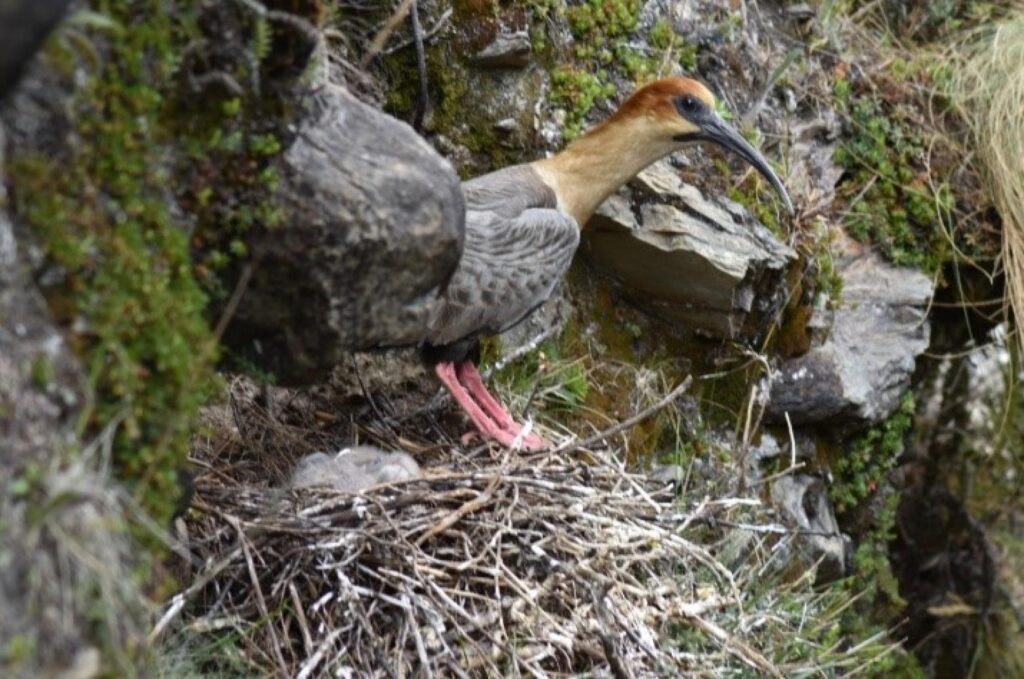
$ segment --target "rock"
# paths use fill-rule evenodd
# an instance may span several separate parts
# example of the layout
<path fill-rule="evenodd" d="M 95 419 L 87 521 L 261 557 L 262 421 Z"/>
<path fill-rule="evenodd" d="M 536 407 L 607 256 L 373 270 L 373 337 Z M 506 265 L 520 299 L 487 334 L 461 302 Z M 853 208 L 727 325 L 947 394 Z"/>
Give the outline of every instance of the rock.
<path fill-rule="evenodd" d="M 148 613 L 129 573 L 135 565 L 123 525 L 119 492 L 97 468 L 106 469 L 96 456 L 82 451 L 74 430 L 88 395 L 84 372 L 51 319 L 43 297 L 28 277 L 6 214 L 0 209 L 0 534 L 0 656 L 16 647 L 23 650 L 0 660 L 5 676 L 92 677 L 100 673 L 100 654 L 95 645 L 102 638 L 116 638 L 127 646 L 143 643 L 138 633 Z M 0 182 L 0 205 L 5 196 Z"/>
<path fill-rule="evenodd" d="M 785 11 L 788 16 L 798 21 L 808 21 L 816 16 L 817 12 L 815 8 L 806 3 L 799 3 L 785 8 Z"/>
<path fill-rule="evenodd" d="M 344 352 L 354 349 L 407 345 L 419 342 L 440 290 L 459 259 L 464 229 L 464 207 L 460 184 L 451 166 L 407 125 L 360 102 L 339 86 L 327 86 L 317 93 L 309 116 L 299 126 L 294 142 L 282 155 L 282 188 L 277 200 L 284 214 L 283 225 L 255 235 L 249 243 L 253 266 L 253 274 L 226 336 L 228 344 L 285 383 L 309 383 L 325 379 Z"/>
<path fill-rule="evenodd" d="M 800 553 L 808 566 L 817 566 L 815 584 L 822 585 L 840 579 L 852 573 L 853 565 L 853 552 L 851 539 L 840 532 L 824 481 L 818 477 L 801 474 L 784 476 L 774 481 L 771 488 L 771 498 L 787 524 L 800 531 L 796 539 Z"/>
<path fill-rule="evenodd" d="M 0 53 L 0 100 L 14 88 L 22 73 L 24 66 L 33 56 L 51 30 L 63 16 L 69 4 L 69 0 L 7 0 L 0 4 L 0 41 L 5 47 Z"/>
<path fill-rule="evenodd" d="M 803 204 L 810 206 L 829 206 L 835 198 L 835 187 L 844 171 L 833 160 L 841 130 L 841 126 L 834 111 L 826 110 L 818 118 L 795 125 L 791 131 L 792 141 L 787 152 L 787 166 L 788 172 L 785 182 L 788 189 L 793 195 L 800 196 Z"/>
<path fill-rule="evenodd" d="M 894 267 L 871 253 L 839 266 L 844 282 L 841 304 L 833 313 L 831 331 L 826 341 L 800 357 L 786 361 L 773 378 L 767 415 L 778 422 L 787 412 L 794 424 L 834 421 L 868 424 L 882 421 L 894 412 L 903 393 L 909 386 L 916 359 L 928 346 L 930 333 L 925 308 L 932 295 L 932 280 L 916 269 Z"/>
<path fill-rule="evenodd" d="M 371 446 L 356 446 L 344 449 L 335 455 L 316 453 L 306 456 L 298 461 L 288 484 L 290 488 L 305 488 L 317 486 L 326 486 L 342 492 L 356 493 L 373 486 L 416 478 L 422 475 L 419 466 L 410 455 L 400 452 L 389 453 Z"/>
<path fill-rule="evenodd" d="M 52 321 L 43 297 L 27 279 L 19 262 L 12 226 L 4 213 L 0 210 L 0 442 L 0 471 L 6 474 L 17 474 L 28 465 L 45 461 L 53 447 L 70 445 L 74 441 L 73 422 L 85 401 L 87 390 L 83 372 Z"/>
<path fill-rule="evenodd" d="M 532 46 L 528 31 L 524 30 L 520 30 L 512 32 L 498 32 L 492 41 L 470 58 L 470 63 L 476 66 L 490 68 L 521 68 L 528 65 L 532 54 Z"/>
<path fill-rule="evenodd" d="M 706 334 L 729 338 L 759 335 L 784 304 L 786 293 L 784 272 L 796 254 L 734 202 L 707 198 L 694 186 L 684 183 L 668 163 L 662 160 L 644 171 L 628 186 L 605 202 L 585 230 L 581 249 L 598 268 L 623 282 L 642 306 L 660 316 Z"/>

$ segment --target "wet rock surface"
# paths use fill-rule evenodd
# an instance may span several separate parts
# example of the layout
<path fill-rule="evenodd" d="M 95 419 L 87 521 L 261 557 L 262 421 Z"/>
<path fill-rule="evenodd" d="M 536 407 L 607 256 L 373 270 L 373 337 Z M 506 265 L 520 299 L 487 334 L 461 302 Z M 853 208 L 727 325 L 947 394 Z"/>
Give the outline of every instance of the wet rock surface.
<path fill-rule="evenodd" d="M 252 277 L 226 337 L 237 350 L 287 383 L 322 382 L 347 350 L 417 343 L 439 293 L 460 256 L 465 212 L 459 181 L 450 165 L 408 126 L 356 100 L 342 88 L 329 85 L 317 94 L 310 116 L 300 126 L 294 142 L 282 157 L 283 187 L 277 200 L 286 214 L 281 227 L 263 232 L 249 244 L 253 257 Z"/>
<path fill-rule="evenodd" d="M 916 359 L 928 346 L 930 330 L 925 308 L 932 295 L 932 280 L 918 270 L 891 266 L 872 254 L 847 261 L 840 269 L 844 282 L 842 300 L 833 313 L 828 339 L 804 355 L 784 362 L 772 381 L 768 415 L 776 420 L 784 419 L 787 413 L 794 424 L 807 424 L 835 420 L 840 422 L 877 423 L 892 414 L 898 405 L 900 397 L 909 386 Z"/>
<path fill-rule="evenodd" d="M 759 334 L 781 308 L 786 296 L 785 269 L 795 258 L 795 252 L 755 220 L 743 207 L 724 199 L 707 197 L 698 188 L 684 182 L 666 160 L 645 169 L 631 184 L 607 200 L 586 228 L 580 248 L 598 269 L 623 282 L 640 305 L 657 315 L 693 331 L 724 338 Z"/>

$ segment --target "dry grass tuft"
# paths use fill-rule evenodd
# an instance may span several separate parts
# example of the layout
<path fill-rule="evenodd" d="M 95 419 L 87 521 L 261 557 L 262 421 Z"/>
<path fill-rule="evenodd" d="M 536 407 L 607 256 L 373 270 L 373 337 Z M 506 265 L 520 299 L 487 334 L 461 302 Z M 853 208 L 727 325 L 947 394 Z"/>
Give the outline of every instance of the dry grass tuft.
<path fill-rule="evenodd" d="M 953 52 L 956 62 L 953 90 L 962 115 L 970 127 L 987 188 L 1003 221 L 1002 244 L 1002 264 L 1006 279 L 1006 300 L 1018 327 L 1024 316 L 1024 113 L 1024 12 L 1019 11 L 1000 22 L 977 31 L 960 51 Z M 1024 349 L 1024 335 L 1018 332 L 1017 337 Z"/>
<path fill-rule="evenodd" d="M 145 521 L 147 517 L 109 477 L 113 427 L 80 451 L 55 451 L 49 460 L 12 483 L 0 495 L 0 670 L 5 676 L 94 676 L 101 672 L 113 675 L 133 676 L 141 666 L 144 622 L 153 612 L 138 583 L 136 570 L 141 563 L 127 529 L 127 516 Z"/>

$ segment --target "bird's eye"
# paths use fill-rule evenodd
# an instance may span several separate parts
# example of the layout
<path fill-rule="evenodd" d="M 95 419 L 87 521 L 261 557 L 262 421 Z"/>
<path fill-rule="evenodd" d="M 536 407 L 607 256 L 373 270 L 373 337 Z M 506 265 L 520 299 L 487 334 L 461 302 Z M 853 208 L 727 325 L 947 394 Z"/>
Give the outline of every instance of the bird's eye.
<path fill-rule="evenodd" d="M 701 102 L 691 95 L 685 95 L 677 100 L 677 107 L 682 115 L 688 117 L 697 114 L 701 109 Z"/>

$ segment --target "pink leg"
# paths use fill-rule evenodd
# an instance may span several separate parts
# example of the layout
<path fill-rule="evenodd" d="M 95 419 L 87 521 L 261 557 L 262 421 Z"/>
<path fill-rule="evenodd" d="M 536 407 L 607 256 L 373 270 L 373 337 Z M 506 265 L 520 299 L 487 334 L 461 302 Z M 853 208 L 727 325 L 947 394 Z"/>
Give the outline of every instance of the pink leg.
<path fill-rule="evenodd" d="M 435 369 L 438 377 L 483 436 L 490 438 L 507 447 L 512 447 L 521 429 L 488 393 L 487 396 L 510 421 L 512 427 L 504 427 L 485 411 L 474 397 L 475 388 L 468 389 L 458 378 L 458 373 L 454 364 L 450 362 L 438 363 Z M 547 441 L 534 436 L 527 436 L 519 443 L 524 450 L 535 450 L 548 447 Z M 480 387 L 486 392 L 480 380 Z"/>
<path fill-rule="evenodd" d="M 523 427 L 516 422 L 504 407 L 488 391 L 473 361 L 465 361 L 456 365 L 456 375 L 468 393 L 493 420 L 496 424 L 515 438 L 521 431 Z M 530 434 L 522 438 L 522 446 L 524 450 L 539 450 L 550 447 L 550 443 L 538 436 Z"/>
<path fill-rule="evenodd" d="M 488 391 L 474 363 L 470 361 L 465 361 L 455 365 L 456 374 L 460 382 L 474 399 L 490 417 L 504 429 L 518 428 L 518 426 L 512 417 L 507 411 Z"/>
<path fill-rule="evenodd" d="M 473 423 L 476 428 L 485 436 L 498 440 L 505 433 L 503 428 L 493 421 L 478 405 L 457 378 L 455 367 L 452 362 L 442 362 L 435 365 L 435 371 L 442 383 Z"/>

